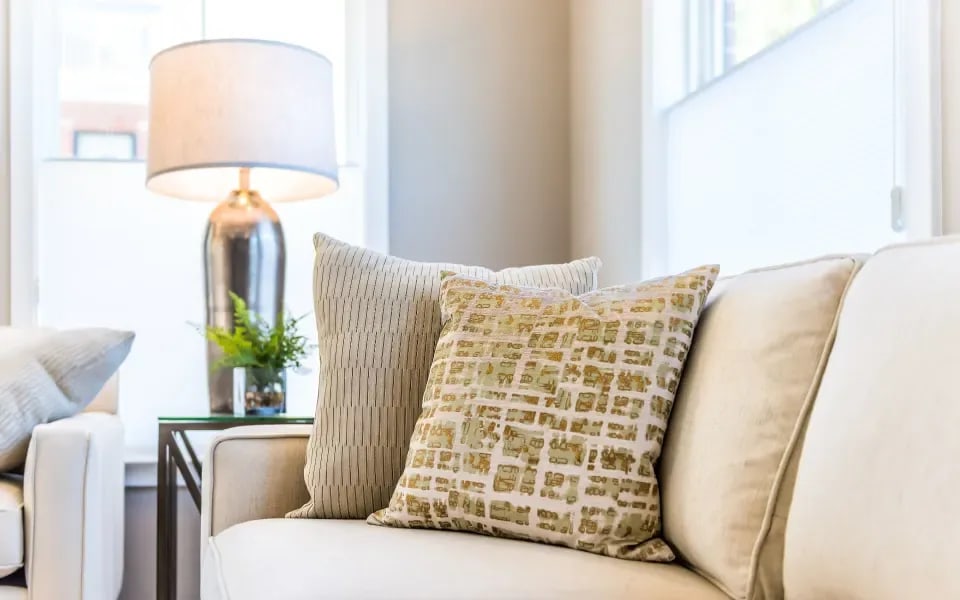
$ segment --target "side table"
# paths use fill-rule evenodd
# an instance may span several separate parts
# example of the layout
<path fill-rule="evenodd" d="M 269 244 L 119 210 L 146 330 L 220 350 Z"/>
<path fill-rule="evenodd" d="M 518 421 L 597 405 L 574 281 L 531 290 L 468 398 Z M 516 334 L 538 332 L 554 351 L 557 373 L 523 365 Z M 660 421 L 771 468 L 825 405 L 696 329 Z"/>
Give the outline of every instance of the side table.
<path fill-rule="evenodd" d="M 182 477 L 197 509 L 201 509 L 201 480 L 202 472 L 201 459 L 187 435 L 187 431 L 205 431 L 222 430 L 239 426 L 277 424 L 313 424 L 313 418 L 282 415 L 270 416 L 199 415 L 195 416 L 163 416 L 158 419 L 157 504 L 157 521 L 156 578 L 157 600 L 176 600 L 177 530 L 177 492 L 178 474 Z"/>

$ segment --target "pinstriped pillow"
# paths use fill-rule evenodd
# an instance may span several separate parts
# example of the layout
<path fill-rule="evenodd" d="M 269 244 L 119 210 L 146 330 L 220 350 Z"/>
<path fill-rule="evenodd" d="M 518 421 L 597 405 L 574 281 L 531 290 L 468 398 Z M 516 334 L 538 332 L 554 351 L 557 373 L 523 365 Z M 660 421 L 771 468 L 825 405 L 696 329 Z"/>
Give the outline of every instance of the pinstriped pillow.
<path fill-rule="evenodd" d="M 562 289 L 576 295 L 595 290 L 600 261 L 594 257 L 559 265 L 544 265 L 493 271 L 482 267 L 410 261 L 355 247 L 322 234 L 315 235 L 314 293 L 320 361 L 320 388 L 314 427 L 307 449 L 305 479 L 312 500 L 286 516 L 300 518 L 364 518 L 387 504 L 402 470 L 411 435 L 420 412 L 421 403 L 441 325 L 439 305 L 440 272 L 446 270 L 497 283 Z"/>

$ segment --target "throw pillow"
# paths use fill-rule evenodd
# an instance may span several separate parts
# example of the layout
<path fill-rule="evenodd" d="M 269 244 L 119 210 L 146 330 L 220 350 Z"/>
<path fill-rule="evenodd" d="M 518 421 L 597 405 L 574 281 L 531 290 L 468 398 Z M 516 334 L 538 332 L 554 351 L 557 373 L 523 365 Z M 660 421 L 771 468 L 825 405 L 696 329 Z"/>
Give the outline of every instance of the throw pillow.
<path fill-rule="evenodd" d="M 320 387 L 314 426 L 307 448 L 305 479 L 311 500 L 287 516 L 305 518 L 363 518 L 387 503 L 402 469 L 409 441 L 415 424 L 440 329 L 439 292 L 441 270 L 450 270 L 493 281 L 518 285 L 559 287 L 577 295 L 595 289 L 600 261 L 594 257 L 565 264 L 506 269 L 496 272 L 480 267 L 415 262 L 356 247 L 317 233 L 314 288 L 320 367 Z"/>
<path fill-rule="evenodd" d="M 134 333 L 104 329 L 44 330 L 0 327 L 0 473 L 22 465 L 33 429 L 37 425 L 74 415 L 88 405 L 127 356 L 134 338 Z"/>
<path fill-rule="evenodd" d="M 675 394 L 699 314 L 718 273 L 717 266 L 705 266 L 674 276 L 637 284 L 608 288 L 578 296 L 561 290 L 539 290 L 489 283 L 458 276 L 447 277 L 441 285 L 441 306 L 445 324 L 435 354 L 421 414 L 414 431 L 404 471 L 388 506 L 370 517 L 371 524 L 459 530 L 559 544 L 604 555 L 637 560 L 670 561 L 675 555 L 660 538 L 660 504 L 655 469 Z"/>

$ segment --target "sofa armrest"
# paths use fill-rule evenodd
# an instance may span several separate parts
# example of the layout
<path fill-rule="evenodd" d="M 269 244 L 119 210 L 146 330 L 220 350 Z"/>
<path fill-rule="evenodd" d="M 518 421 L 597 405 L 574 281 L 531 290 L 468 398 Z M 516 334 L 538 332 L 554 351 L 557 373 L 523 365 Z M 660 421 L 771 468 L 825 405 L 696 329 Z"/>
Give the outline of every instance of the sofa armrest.
<path fill-rule="evenodd" d="M 286 513 L 303 505 L 309 498 L 303 475 L 306 453 L 306 446 L 312 427 L 308 425 L 261 425 L 240 427 L 224 430 L 210 444 L 203 465 L 201 523 L 201 545 L 205 545 L 208 538 L 235 524 L 256 519 L 281 517 Z"/>
<path fill-rule="evenodd" d="M 118 416 L 102 413 L 85 413 L 35 427 L 30 441 L 24 470 L 25 564 L 28 592 L 30 600 L 114 600 L 119 594 L 123 575 L 124 497 L 123 427 Z"/>

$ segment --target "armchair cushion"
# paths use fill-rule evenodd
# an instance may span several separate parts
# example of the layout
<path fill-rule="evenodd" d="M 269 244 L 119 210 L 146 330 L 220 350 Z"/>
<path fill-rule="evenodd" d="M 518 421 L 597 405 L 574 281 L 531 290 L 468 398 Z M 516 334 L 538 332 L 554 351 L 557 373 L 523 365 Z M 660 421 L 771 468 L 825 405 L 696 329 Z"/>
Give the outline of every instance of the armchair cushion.
<path fill-rule="evenodd" d="M 21 478 L 11 476 L 3 476 L 0 480 L 0 579 L 18 570 L 23 564 L 23 487 Z"/>

